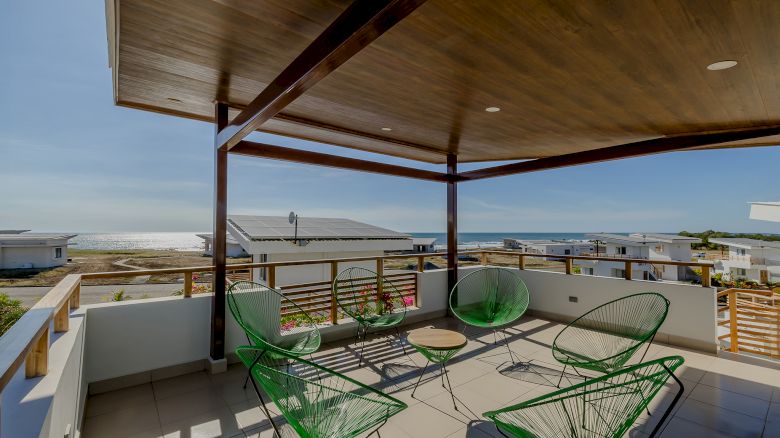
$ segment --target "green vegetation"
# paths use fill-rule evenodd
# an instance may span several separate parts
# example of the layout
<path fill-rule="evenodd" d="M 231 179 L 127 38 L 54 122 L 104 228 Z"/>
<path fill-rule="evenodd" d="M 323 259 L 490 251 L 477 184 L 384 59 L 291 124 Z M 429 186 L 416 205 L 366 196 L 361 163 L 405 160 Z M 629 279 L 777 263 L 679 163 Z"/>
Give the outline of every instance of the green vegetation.
<path fill-rule="evenodd" d="M 4 293 L 0 293 L 0 336 L 2 336 L 15 322 L 21 318 L 28 309 L 22 305 L 20 300 L 13 299 Z"/>
<path fill-rule="evenodd" d="M 780 241 L 780 235 L 770 234 L 746 233 L 732 233 L 710 230 L 708 230 L 703 232 L 695 233 L 684 231 L 679 232 L 679 235 L 698 238 L 702 239 L 702 243 L 698 244 L 692 244 L 692 249 L 705 249 L 714 250 L 723 249 L 721 245 L 714 244 L 709 242 L 709 238 L 745 238 L 769 241 Z"/>

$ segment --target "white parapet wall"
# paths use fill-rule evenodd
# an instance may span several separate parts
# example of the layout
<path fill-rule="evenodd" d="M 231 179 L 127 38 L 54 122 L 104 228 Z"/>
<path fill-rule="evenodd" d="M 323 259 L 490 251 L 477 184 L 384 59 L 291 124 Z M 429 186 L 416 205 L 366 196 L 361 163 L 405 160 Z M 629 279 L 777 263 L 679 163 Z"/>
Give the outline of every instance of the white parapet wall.
<path fill-rule="evenodd" d="M 638 280 L 628 281 L 624 279 L 583 275 L 567 275 L 562 273 L 532 270 L 521 271 L 514 269 L 528 286 L 531 296 L 529 309 L 536 315 L 567 322 L 606 302 L 632 294 L 644 292 L 656 292 L 666 297 L 670 302 L 669 312 L 655 339 L 655 341 L 714 353 L 718 350 L 717 337 L 715 288 L 703 287 L 696 285 Z M 569 297 L 574 297 L 575 303 Z"/>

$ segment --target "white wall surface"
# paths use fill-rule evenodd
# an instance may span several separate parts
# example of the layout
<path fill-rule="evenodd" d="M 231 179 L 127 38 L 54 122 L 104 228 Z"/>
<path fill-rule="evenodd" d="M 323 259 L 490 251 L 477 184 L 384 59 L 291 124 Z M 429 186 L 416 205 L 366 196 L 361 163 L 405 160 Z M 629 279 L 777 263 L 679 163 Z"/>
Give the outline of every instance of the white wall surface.
<path fill-rule="evenodd" d="M 276 286 L 282 286 L 310 282 L 327 281 L 331 280 L 330 263 L 282 267 L 276 267 Z M 329 252 L 307 253 L 294 253 L 268 254 L 267 262 L 293 261 L 306 260 L 331 259 L 365 257 L 375 257 L 384 255 L 384 251 L 374 250 L 371 251 Z M 362 267 L 376 272 L 376 261 L 364 261 L 362 262 L 345 262 L 338 265 L 339 272 L 350 267 Z M 255 268 L 254 278 L 260 279 L 260 268 Z M 259 257 L 255 255 L 252 260 L 259 262 Z"/>
<path fill-rule="evenodd" d="M 48 367 L 50 372 L 45 376 L 31 379 L 24 378 L 24 365 L 19 369 L 2 393 L 2 408 L 0 412 L 0 437 L 33 437 L 62 438 L 69 425 L 74 437 L 79 435 L 75 432 L 80 429 L 86 395 L 86 386 L 82 372 L 85 319 L 81 310 L 72 315 L 70 321 L 70 330 L 62 333 L 52 333 Z"/>
<path fill-rule="evenodd" d="M 717 348 L 716 331 L 716 311 L 715 288 L 706 288 L 699 286 L 647 281 L 628 281 L 621 279 L 594 276 L 568 275 L 560 273 L 530 270 L 519 271 L 514 269 L 526 283 L 531 293 L 530 309 L 567 318 L 571 320 L 604 303 L 630 294 L 644 292 L 658 292 L 671 301 L 669 315 L 659 331 L 659 341 L 715 352 Z M 576 296 L 579 302 L 573 303 L 568 300 L 570 296 Z"/>
<path fill-rule="evenodd" d="M 0 247 L 0 269 L 39 268 L 46 268 L 64 265 L 67 261 L 67 247 L 62 245 L 62 257 L 55 259 L 55 246 L 48 246 L 25 247 Z"/>

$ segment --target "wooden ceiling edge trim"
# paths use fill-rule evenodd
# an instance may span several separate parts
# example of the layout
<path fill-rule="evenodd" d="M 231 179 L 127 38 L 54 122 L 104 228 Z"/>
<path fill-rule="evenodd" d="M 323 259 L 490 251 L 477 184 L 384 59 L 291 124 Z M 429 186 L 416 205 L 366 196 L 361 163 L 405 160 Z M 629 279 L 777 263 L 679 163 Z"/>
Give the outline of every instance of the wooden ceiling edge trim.
<path fill-rule="evenodd" d="M 439 182 L 447 182 L 451 178 L 446 174 L 420 169 L 406 167 L 359 159 L 296 149 L 243 140 L 228 151 L 232 154 L 237 154 L 307 164 L 373 173 Z"/>
<path fill-rule="evenodd" d="M 697 149 L 706 146 L 780 134 L 780 125 L 773 125 L 764 127 L 679 135 L 658 138 L 591 150 L 526 161 L 465 172 L 458 174 L 458 181 L 469 181 L 508 175 L 580 165 L 669 152 Z"/>
<path fill-rule="evenodd" d="M 305 49 L 224 129 L 217 134 L 217 147 L 230 149 L 250 133 L 279 112 L 310 88 L 368 45 L 423 4 L 425 0 L 356 0 Z"/>
<path fill-rule="evenodd" d="M 438 161 L 421 159 L 416 157 L 385 153 L 364 147 L 337 142 L 327 141 L 313 137 L 301 135 L 294 135 L 269 129 L 263 129 L 262 127 L 256 132 L 266 133 L 283 137 L 317 143 L 329 146 L 342 147 L 348 149 L 383 155 L 390 157 L 400 158 L 430 164 L 444 164 L 446 161 Z M 162 109 L 157 107 L 135 102 L 123 101 L 121 99 L 115 102 L 115 105 L 122 107 L 147 111 L 168 116 L 179 117 L 214 124 L 213 117 L 206 116 L 170 109 Z M 236 108 L 234 105 L 228 105 L 232 108 Z"/>

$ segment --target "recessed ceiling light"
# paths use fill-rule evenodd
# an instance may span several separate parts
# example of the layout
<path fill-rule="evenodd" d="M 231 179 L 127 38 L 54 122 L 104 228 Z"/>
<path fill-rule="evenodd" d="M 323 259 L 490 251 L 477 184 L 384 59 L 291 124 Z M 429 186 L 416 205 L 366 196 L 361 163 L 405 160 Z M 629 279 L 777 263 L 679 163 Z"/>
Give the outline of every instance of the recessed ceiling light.
<path fill-rule="evenodd" d="M 498 107 L 488 107 L 484 109 L 486 110 L 484 111 L 488 112 L 492 112 L 491 113 L 495 112 L 499 112 L 500 110 L 500 108 Z"/>
<path fill-rule="evenodd" d="M 388 127 L 384 127 L 380 129 L 383 131 L 392 131 L 392 129 Z"/>
<path fill-rule="evenodd" d="M 725 61 L 721 61 L 713 63 L 707 66 L 707 69 L 712 71 L 723 70 L 731 68 L 737 65 L 738 63 L 737 61 L 731 60 L 723 60 Z"/>

